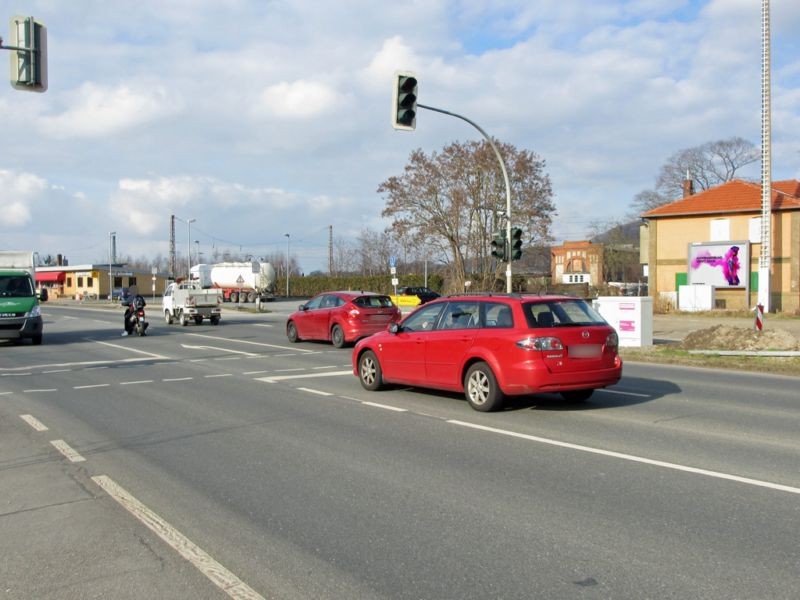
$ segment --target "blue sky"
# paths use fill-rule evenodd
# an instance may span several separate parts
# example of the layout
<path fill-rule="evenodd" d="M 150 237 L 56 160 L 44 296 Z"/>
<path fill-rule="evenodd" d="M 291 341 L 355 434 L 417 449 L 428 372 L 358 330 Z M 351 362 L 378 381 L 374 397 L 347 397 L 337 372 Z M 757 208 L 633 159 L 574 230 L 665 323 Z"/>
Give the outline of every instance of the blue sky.
<path fill-rule="evenodd" d="M 176 214 L 178 251 L 185 254 L 189 234 L 184 221 L 195 218 L 190 234 L 207 256 L 214 247 L 259 255 L 284 252 L 289 232 L 292 254 L 306 273 L 326 266 L 329 225 L 336 239 L 354 239 L 362 229 L 383 230 L 383 200 L 374 190 L 389 176 L 401 173 L 412 150 L 436 151 L 452 141 L 479 139 L 479 134 L 460 120 L 421 110 L 415 132 L 395 132 L 389 125 L 392 73 L 401 68 L 418 72 L 420 102 L 468 116 L 498 139 L 536 153 L 546 160 L 558 211 L 553 232 L 558 241 L 584 239 L 593 223 L 625 218 L 636 193 L 653 185 L 660 167 L 675 151 L 736 135 L 760 144 L 761 5 L 754 0 L 683 1 L 679 0 L 420 0 L 404 3 L 369 0 L 207 0 L 70 2 L 9 0 L 0 19 L 4 39 L 10 15 L 33 14 L 48 26 L 49 90 L 41 95 L 0 88 L 0 112 L 4 117 L 4 139 L 0 153 L 0 246 L 65 254 L 73 264 L 106 261 L 109 231 L 117 231 L 118 253 L 135 256 L 167 255 L 169 215 Z M 792 0 L 772 0 L 773 178 L 800 178 L 800 4 Z M 758 178 L 758 164 L 744 175 Z"/>

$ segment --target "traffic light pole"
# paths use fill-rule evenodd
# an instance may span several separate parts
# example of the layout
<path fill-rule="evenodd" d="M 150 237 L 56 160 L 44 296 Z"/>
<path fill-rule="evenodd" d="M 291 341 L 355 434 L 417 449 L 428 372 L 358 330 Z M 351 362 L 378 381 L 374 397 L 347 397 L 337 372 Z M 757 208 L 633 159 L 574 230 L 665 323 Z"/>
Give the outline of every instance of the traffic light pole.
<path fill-rule="evenodd" d="M 465 121 L 477 129 L 485 138 L 492 148 L 500 164 L 504 180 L 506 193 L 506 239 L 510 245 L 511 235 L 511 201 L 510 186 L 506 167 L 502 157 L 497 147 L 489 135 L 477 124 L 471 120 L 461 115 L 445 110 L 417 103 L 417 107 L 437 112 L 455 117 Z M 507 259 L 506 276 L 506 289 L 507 293 L 512 293 L 512 263 L 511 252 L 509 251 Z"/>

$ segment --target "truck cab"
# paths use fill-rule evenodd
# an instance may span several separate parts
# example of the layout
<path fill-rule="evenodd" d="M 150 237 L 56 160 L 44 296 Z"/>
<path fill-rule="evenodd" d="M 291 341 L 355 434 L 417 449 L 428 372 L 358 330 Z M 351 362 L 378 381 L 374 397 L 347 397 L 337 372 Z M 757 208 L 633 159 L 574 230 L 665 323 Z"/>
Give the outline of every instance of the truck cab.
<path fill-rule="evenodd" d="M 47 289 L 43 288 L 38 296 L 29 270 L 15 269 L 0 269 L 0 339 L 18 341 L 24 339 L 30 339 L 34 345 L 42 344 L 43 324 L 39 301 L 46 301 L 48 297 Z"/>

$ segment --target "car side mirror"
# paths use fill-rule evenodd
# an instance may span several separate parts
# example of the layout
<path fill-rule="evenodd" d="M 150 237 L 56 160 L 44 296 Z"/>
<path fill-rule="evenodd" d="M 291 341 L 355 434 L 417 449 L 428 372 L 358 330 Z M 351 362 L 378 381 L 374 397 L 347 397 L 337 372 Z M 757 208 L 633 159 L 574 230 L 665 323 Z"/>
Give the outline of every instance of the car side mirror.
<path fill-rule="evenodd" d="M 307 310 L 307 308 L 305 304 L 301 304 L 300 306 L 299 304 L 298 310 L 303 311 Z"/>
<path fill-rule="evenodd" d="M 397 323 L 393 323 L 389 326 L 388 330 L 390 334 L 396 334 L 403 330 L 402 329 L 401 325 Z"/>

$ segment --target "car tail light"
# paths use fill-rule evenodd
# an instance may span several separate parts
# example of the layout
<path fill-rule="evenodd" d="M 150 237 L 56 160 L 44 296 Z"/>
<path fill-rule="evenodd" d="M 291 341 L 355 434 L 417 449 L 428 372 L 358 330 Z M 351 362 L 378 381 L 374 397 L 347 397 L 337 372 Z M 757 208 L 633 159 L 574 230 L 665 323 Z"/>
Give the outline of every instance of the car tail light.
<path fill-rule="evenodd" d="M 348 314 L 351 318 L 355 318 L 359 316 L 360 312 L 358 309 L 354 308 L 352 309 L 350 309 Z"/>
<path fill-rule="evenodd" d="M 564 347 L 560 339 L 556 337 L 547 336 L 545 337 L 529 337 L 516 342 L 517 346 L 525 350 L 532 351 L 540 351 L 563 350 Z"/>
<path fill-rule="evenodd" d="M 612 332 L 607 336 L 606 343 L 606 348 L 617 349 L 619 345 L 619 340 L 617 332 Z"/>

